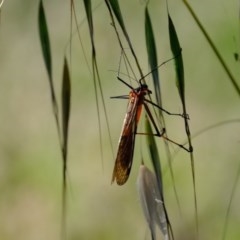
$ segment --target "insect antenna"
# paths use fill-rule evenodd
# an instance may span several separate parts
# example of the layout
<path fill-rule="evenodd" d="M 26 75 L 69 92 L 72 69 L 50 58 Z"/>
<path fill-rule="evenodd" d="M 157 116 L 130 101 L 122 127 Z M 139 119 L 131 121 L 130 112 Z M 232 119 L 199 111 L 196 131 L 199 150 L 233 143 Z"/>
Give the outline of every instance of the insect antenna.
<path fill-rule="evenodd" d="M 139 79 L 140 86 L 141 85 L 143 84 L 142 81 L 144 82 L 145 80 L 144 81 L 145 77 L 146 77 L 159 68 L 165 64 L 176 58 L 181 55 L 182 49 L 180 49 L 179 54 L 163 62 L 159 65 L 154 68 L 149 72 L 145 75 Z"/>
<path fill-rule="evenodd" d="M 134 88 L 129 84 L 122 79 L 118 76 L 117 79 L 127 86 L 134 91 Z"/>

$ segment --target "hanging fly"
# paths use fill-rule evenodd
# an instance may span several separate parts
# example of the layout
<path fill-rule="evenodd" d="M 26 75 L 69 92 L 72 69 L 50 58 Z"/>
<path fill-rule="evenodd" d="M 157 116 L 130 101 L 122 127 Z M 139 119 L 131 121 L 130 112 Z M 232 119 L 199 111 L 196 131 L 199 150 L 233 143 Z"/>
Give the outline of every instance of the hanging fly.
<path fill-rule="evenodd" d="M 124 96 L 112 97 L 115 98 L 129 98 L 128 102 L 127 111 L 125 116 L 121 133 L 119 141 L 118 149 L 112 176 L 112 184 L 116 179 L 117 185 L 123 185 L 128 179 L 131 170 L 135 143 L 135 137 L 137 133 L 137 128 L 138 124 L 141 114 L 143 105 L 154 127 L 156 132 L 155 136 L 162 137 L 167 140 L 175 144 L 189 152 L 189 150 L 183 146 L 169 139 L 163 135 L 165 131 L 164 129 L 160 133 L 148 106 L 147 103 L 149 103 L 165 112 L 170 115 L 176 115 L 184 117 L 188 117 L 181 114 L 177 114 L 171 113 L 162 108 L 156 104 L 145 98 L 145 96 L 151 94 L 151 90 L 149 90 L 147 85 L 140 80 L 139 83 L 139 87 L 134 89 L 133 87 L 120 78 L 117 78 L 131 89 L 131 90 L 128 96 Z"/>

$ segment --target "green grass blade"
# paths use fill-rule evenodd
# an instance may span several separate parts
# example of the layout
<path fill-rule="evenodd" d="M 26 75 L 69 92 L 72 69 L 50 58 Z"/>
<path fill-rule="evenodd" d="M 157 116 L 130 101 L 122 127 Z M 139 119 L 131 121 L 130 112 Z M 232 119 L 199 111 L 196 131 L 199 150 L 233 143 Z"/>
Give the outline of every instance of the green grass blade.
<path fill-rule="evenodd" d="M 93 31 L 94 33 L 93 27 L 92 12 L 91 0 L 84 0 L 84 2 L 85 10 L 88 22 L 89 29 L 90 33 L 91 40 L 93 41 Z"/>
<path fill-rule="evenodd" d="M 147 115 L 145 121 L 145 126 L 147 134 L 147 142 L 150 155 L 154 170 L 156 176 L 157 184 L 161 198 L 163 205 L 165 215 L 167 222 L 168 232 L 171 237 L 172 235 L 172 239 L 174 239 L 171 224 L 169 220 L 167 211 L 165 205 L 163 192 L 162 177 L 162 172 L 161 168 L 160 159 L 156 143 L 152 129 L 151 125 L 147 117 Z"/>
<path fill-rule="evenodd" d="M 151 20 L 149 14 L 148 7 L 146 4 L 145 13 L 145 30 L 146 42 L 148 57 L 149 62 L 151 70 L 150 73 L 152 73 L 152 76 L 154 84 L 156 100 L 159 106 L 162 106 L 161 94 L 160 81 L 158 69 L 162 64 L 158 65 L 156 45 Z M 169 146 L 167 141 L 164 141 L 170 171 L 172 179 L 174 192 L 176 197 L 177 202 L 179 207 L 179 211 L 180 211 L 180 207 L 179 200 L 176 188 L 171 160 L 171 156 Z M 165 128 L 165 122 L 164 117 L 162 113 L 162 111 L 159 111 L 160 115 L 159 121 L 160 121 L 162 126 Z M 163 63 L 164 65 L 167 61 Z"/>
<path fill-rule="evenodd" d="M 84 0 L 84 5 L 87 18 L 88 24 L 91 30 L 92 28 L 93 30 L 92 12 L 92 9 L 91 0 Z"/>
<path fill-rule="evenodd" d="M 120 36 L 115 23 L 112 11 L 113 11 L 116 18 L 121 28 L 125 38 L 128 44 L 138 69 L 141 77 L 143 78 L 144 75 L 143 74 L 138 60 L 136 54 L 134 50 L 129 36 L 126 29 L 121 12 L 119 5 L 118 0 L 105 0 L 106 5 L 109 11 L 112 22 L 112 24 L 115 30 L 120 46 L 123 52 L 124 52 L 124 48 L 120 38 Z"/>
<path fill-rule="evenodd" d="M 71 86 L 69 70 L 68 65 L 66 58 L 64 60 L 63 74 L 62 85 L 62 123 L 63 141 L 63 147 L 66 151 L 67 148 L 68 136 L 68 130 L 70 113 L 71 99 Z"/>
<path fill-rule="evenodd" d="M 67 206 L 66 202 L 67 198 L 66 199 L 67 181 L 67 165 L 68 135 L 68 130 L 70 113 L 71 87 L 70 77 L 69 70 L 66 58 L 64 60 L 63 72 L 62 85 L 62 128 L 63 138 L 62 149 L 63 167 L 62 172 L 63 176 L 62 193 L 62 228 L 61 226 L 62 231 L 61 235 L 63 240 L 66 239 L 66 212 Z"/>
<path fill-rule="evenodd" d="M 182 103 L 185 105 L 185 94 L 184 73 L 183 60 L 182 58 L 181 49 L 175 27 L 171 18 L 169 14 L 168 15 L 168 27 L 170 40 L 170 44 L 172 52 L 175 58 L 174 57 L 176 71 L 177 79 L 177 86 Z"/>
<path fill-rule="evenodd" d="M 239 97 L 240 95 L 240 87 L 237 80 L 236 80 L 225 62 L 220 53 L 217 49 L 215 45 L 208 34 L 198 18 L 191 7 L 187 1 L 188 0 L 183 0 L 183 2 L 187 8 L 194 19 L 198 26 L 201 31 L 212 49 L 216 56 L 223 68 L 229 78 L 230 81 L 238 95 Z"/>
<path fill-rule="evenodd" d="M 112 9 L 119 24 L 122 29 L 122 30 L 125 34 L 126 30 L 125 25 L 123 19 L 119 5 L 118 0 L 107 0 L 110 4 Z"/>
<path fill-rule="evenodd" d="M 105 118 L 109 136 L 111 148 L 113 149 L 112 145 L 110 132 L 109 121 L 107 116 L 107 112 L 103 94 L 103 90 L 101 84 L 100 76 L 98 68 L 95 44 L 94 39 L 94 31 L 93 20 L 92 11 L 91 0 L 84 0 L 84 4 L 87 17 L 90 35 L 92 51 L 92 64 L 93 80 L 96 103 L 97 113 L 98 122 L 99 134 L 101 157 L 101 158 L 103 162 L 102 141 L 101 121 L 100 114 L 100 106 L 98 100 L 98 89 L 99 89 L 101 101 L 103 106 Z"/>
<path fill-rule="evenodd" d="M 161 195 L 162 193 L 162 179 L 161 170 L 160 159 L 156 143 L 154 136 L 154 134 L 152 130 L 152 128 L 148 119 L 146 115 L 145 124 L 146 132 L 148 133 L 147 138 L 147 142 L 149 151 L 156 176 L 158 184 L 158 185 L 160 189 Z"/>
<path fill-rule="evenodd" d="M 102 134 L 101 127 L 100 108 L 98 98 L 97 79 L 100 87 L 100 93 L 102 98 L 103 98 L 103 94 L 101 91 L 101 85 L 100 80 L 98 77 L 98 71 L 96 55 L 94 37 L 94 29 L 93 24 L 92 11 L 91 0 L 84 0 L 84 4 L 88 22 L 90 37 L 91 41 L 92 55 L 92 64 L 93 80 L 95 96 L 96 106 L 97 111 L 98 127 L 99 137 L 100 147 L 101 157 L 101 161 L 103 161 L 102 144 Z M 97 74 L 97 78 L 96 76 Z"/>
<path fill-rule="evenodd" d="M 179 93 L 183 108 L 183 112 L 186 117 L 187 113 L 185 99 L 185 92 L 184 73 L 183 60 L 182 58 L 181 49 L 177 34 L 175 28 L 175 27 L 169 13 L 168 14 L 168 20 L 169 26 L 168 24 L 171 49 L 174 56 L 176 70 L 177 80 L 177 85 Z M 190 130 L 188 122 L 188 119 L 184 118 L 185 131 L 188 139 L 190 154 L 191 167 L 193 184 L 194 200 L 195 215 L 196 233 L 196 237 L 198 237 L 198 208 L 197 203 L 196 186 L 195 167 L 194 160 L 192 143 Z"/>
<path fill-rule="evenodd" d="M 94 41 L 94 28 L 93 24 L 92 11 L 91 0 L 84 0 L 84 4 L 87 17 L 89 29 L 91 41 L 92 49 L 92 57 L 93 61 L 96 61 L 96 53 Z"/>
<path fill-rule="evenodd" d="M 51 57 L 50 44 L 48 30 L 45 14 L 44 8 L 43 5 L 42 0 L 40 0 L 38 16 L 39 31 L 41 43 L 44 60 L 48 74 L 50 81 L 52 81 L 52 64 Z"/>
<path fill-rule="evenodd" d="M 151 20 L 149 14 L 148 8 L 146 5 L 145 12 L 145 34 L 147 51 L 149 64 L 150 66 L 154 84 L 156 100 L 159 106 L 162 106 L 161 96 L 160 87 L 160 82 L 158 70 L 157 50 L 156 47 L 154 35 Z"/>
<path fill-rule="evenodd" d="M 61 134 L 59 121 L 58 110 L 58 106 L 54 89 L 54 87 L 52 75 L 52 68 L 51 53 L 49 37 L 47 24 L 43 5 L 42 0 L 40 0 L 39 4 L 38 21 L 39 30 L 40 38 L 45 65 L 47 70 L 50 87 L 51 98 L 53 110 L 53 113 L 55 118 L 58 134 L 60 144 L 62 147 L 62 143 Z"/>

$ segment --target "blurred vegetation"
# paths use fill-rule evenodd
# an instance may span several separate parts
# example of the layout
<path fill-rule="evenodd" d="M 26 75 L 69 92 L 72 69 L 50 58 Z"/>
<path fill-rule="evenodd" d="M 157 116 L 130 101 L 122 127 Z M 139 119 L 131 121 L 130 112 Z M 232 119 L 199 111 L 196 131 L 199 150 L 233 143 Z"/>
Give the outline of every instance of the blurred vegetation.
<path fill-rule="evenodd" d="M 8 240 L 17 239 L 21 240 L 60 239 L 62 171 L 61 154 L 51 105 L 47 75 L 42 56 L 38 28 L 38 1 L 5 1 L 1 8 L 0 23 L 0 181 L 0 239 Z M 142 152 L 147 165 L 151 167 L 147 154 L 142 147 L 145 138 L 137 135 L 132 173 L 127 184 L 122 187 L 110 184 L 116 149 L 127 102 L 109 98 L 128 93 L 129 89 L 116 79 L 121 52 L 116 39 L 104 1 L 93 1 L 96 50 L 114 149 L 113 156 L 109 142 L 106 125 L 102 124 L 103 140 L 103 163 L 101 159 L 98 124 L 92 76 L 86 62 L 76 31 L 76 27 L 73 23 L 72 50 L 70 65 L 72 84 L 72 102 L 69 135 L 68 190 L 68 206 L 67 223 L 68 239 L 151 239 L 141 210 L 136 188 L 136 180 Z M 207 126 L 231 119 L 240 119 L 239 110 L 239 97 L 230 83 L 228 78 L 196 24 L 181 1 L 175 2 L 171 1 L 168 6 L 182 46 L 185 71 L 185 93 L 192 135 Z M 233 185 L 238 175 L 239 163 L 240 126 L 239 120 L 207 131 L 193 139 L 199 220 L 199 239 L 222 239 L 225 219 Z M 205 0 L 199 2 L 191 1 L 192 6 L 219 50 L 240 85 L 239 61 L 234 60 L 234 53 L 239 51 L 239 6 L 237 1 Z M 188 153 L 182 151 L 174 158 L 173 167 L 182 214 L 180 216 L 172 186 L 172 181 L 165 156 L 161 151 L 163 144 L 159 139 L 159 145 L 163 171 L 165 201 L 176 239 L 193 239 L 194 217 L 194 207 L 191 172 Z M 69 54 L 70 20 L 70 1 L 43 1 L 48 25 L 52 52 L 53 78 L 56 88 L 57 101 L 60 101 L 62 70 L 65 53 Z M 125 22 L 144 73 L 149 72 L 144 33 L 145 1 L 119 1 Z M 158 49 L 159 64 L 171 57 L 168 35 L 166 6 L 163 1 L 150 0 L 149 7 Z M 170 62 L 160 68 L 163 107 L 174 112 L 180 112 L 181 108 L 175 85 L 174 63 Z M 240 216 L 238 204 L 240 194 L 238 186 L 234 192 L 229 217 L 226 239 L 240 239 Z M 83 44 L 87 55 L 87 62 L 91 63 L 91 48 L 83 1 L 74 1 Z M 168 132 L 170 137 L 182 143 L 185 139 L 183 123 L 177 118 L 166 116 Z M 145 128 L 140 121 L 140 130 Z M 102 123 L 105 117 L 101 114 Z M 177 148 L 171 144 L 171 149 Z"/>

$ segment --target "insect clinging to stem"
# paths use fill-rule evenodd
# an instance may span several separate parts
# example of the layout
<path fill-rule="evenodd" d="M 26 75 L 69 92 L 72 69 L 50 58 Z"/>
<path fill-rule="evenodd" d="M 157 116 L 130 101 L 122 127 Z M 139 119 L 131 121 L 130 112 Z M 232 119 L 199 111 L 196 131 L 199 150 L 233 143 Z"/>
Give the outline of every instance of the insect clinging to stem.
<path fill-rule="evenodd" d="M 132 165 L 135 142 L 135 137 L 137 133 L 137 128 L 138 124 L 141 114 L 143 105 L 146 113 L 154 127 L 156 133 L 154 136 L 162 137 L 167 140 L 173 143 L 189 152 L 190 150 L 170 139 L 165 136 L 164 137 L 165 129 L 162 130 L 162 132 L 159 131 L 157 126 L 151 113 L 147 103 L 149 103 L 158 108 L 164 112 L 170 115 L 175 115 L 187 118 L 189 117 L 183 114 L 179 114 L 171 113 L 146 98 L 146 95 L 153 93 L 148 88 L 147 84 L 143 83 L 143 78 L 138 81 L 139 85 L 139 88 L 134 88 L 119 77 L 117 79 L 123 83 L 131 89 L 129 95 L 113 97 L 111 98 L 119 98 L 128 99 L 127 111 L 124 120 L 120 137 L 119 142 L 118 149 L 112 176 L 112 183 L 116 180 L 117 184 L 121 185 L 125 184 L 129 177 Z M 138 133 L 143 135 L 147 135 L 147 133 Z"/>

